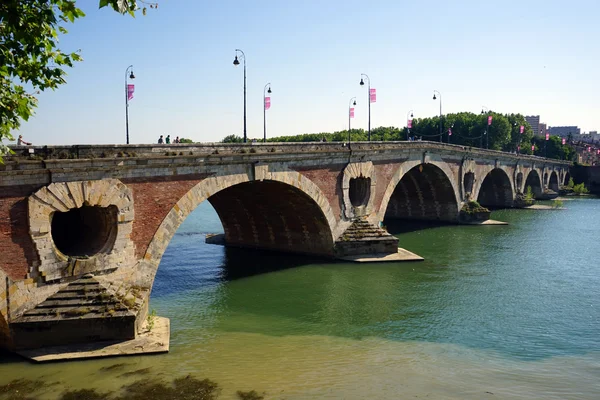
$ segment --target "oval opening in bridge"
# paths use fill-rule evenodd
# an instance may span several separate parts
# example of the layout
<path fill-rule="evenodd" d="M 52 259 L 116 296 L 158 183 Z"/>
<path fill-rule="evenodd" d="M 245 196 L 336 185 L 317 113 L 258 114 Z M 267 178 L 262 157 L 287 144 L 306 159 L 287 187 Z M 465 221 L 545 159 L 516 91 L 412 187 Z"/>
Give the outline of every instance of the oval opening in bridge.
<path fill-rule="evenodd" d="M 92 256 L 102 252 L 109 252 L 112 248 L 115 241 L 117 230 L 117 216 L 118 210 L 116 206 L 112 205 L 108 207 L 88 206 L 72 209 L 66 212 L 56 212 L 52 215 L 51 228 L 51 232 L 52 238 L 57 249 L 65 255 L 75 257 L 81 257 Z"/>
<path fill-rule="evenodd" d="M 349 186 L 349 196 L 351 204 L 355 207 L 366 206 L 368 202 L 370 196 L 371 178 L 359 177 L 350 179 Z"/>

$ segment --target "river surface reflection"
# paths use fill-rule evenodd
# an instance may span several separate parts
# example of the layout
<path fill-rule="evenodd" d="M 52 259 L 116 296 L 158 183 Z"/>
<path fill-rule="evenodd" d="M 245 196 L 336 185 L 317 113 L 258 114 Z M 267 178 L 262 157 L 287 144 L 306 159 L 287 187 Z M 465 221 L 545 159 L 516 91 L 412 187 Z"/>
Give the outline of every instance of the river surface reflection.
<path fill-rule="evenodd" d="M 222 389 L 220 398 L 233 399 L 237 390 L 255 390 L 269 399 L 303 399 L 314 398 L 383 399 L 425 398 L 442 399 L 600 399 L 600 267 L 597 259 L 600 219 L 600 199 L 565 201 L 566 210 L 537 211 L 525 210 L 494 211 L 492 218 L 509 222 L 509 226 L 419 226 L 388 224 L 388 228 L 399 237 L 401 246 L 426 258 L 419 263 L 363 264 L 332 263 L 301 257 L 204 245 L 205 233 L 222 231 L 218 218 L 207 202 L 201 205 L 180 228 L 164 256 L 153 288 L 151 308 L 171 319 L 171 352 L 167 355 L 44 365 L 33 365 L 5 355 L 0 366 L 0 385 L 23 376 L 61 382 L 41 394 L 39 398 L 53 398 L 65 388 L 96 387 L 111 391 L 140 377 L 123 373 L 144 370 L 154 379 L 169 379 L 189 374 L 214 380 Z M 105 368 L 118 363 L 126 363 L 118 373 Z"/>

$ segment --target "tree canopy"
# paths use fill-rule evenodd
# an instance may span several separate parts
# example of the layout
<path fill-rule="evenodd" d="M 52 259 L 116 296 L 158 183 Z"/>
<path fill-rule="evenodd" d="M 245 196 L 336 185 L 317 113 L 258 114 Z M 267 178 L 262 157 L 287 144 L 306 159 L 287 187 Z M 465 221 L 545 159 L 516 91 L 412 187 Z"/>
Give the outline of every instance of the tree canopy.
<path fill-rule="evenodd" d="M 14 140 L 10 132 L 18 129 L 22 121 L 27 121 L 31 116 L 37 104 L 36 95 L 47 89 L 55 89 L 65 83 L 65 67 L 72 67 L 74 63 L 83 60 L 79 51 L 65 52 L 58 48 L 59 35 L 68 33 L 65 26 L 86 15 L 78 8 L 74 0 L 1 0 L 0 5 L 0 157 L 8 151 L 2 139 Z M 136 11 L 146 12 L 146 6 L 157 8 L 159 4 L 138 0 L 99 0 L 99 8 L 110 7 L 119 13 L 134 15 Z"/>

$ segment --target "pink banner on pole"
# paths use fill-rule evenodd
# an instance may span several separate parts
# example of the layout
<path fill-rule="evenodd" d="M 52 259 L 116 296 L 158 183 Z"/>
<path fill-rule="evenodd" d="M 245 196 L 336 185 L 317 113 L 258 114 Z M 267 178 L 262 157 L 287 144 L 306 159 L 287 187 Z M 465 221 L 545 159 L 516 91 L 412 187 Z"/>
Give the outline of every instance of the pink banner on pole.
<path fill-rule="evenodd" d="M 492 123 L 492 119 L 494 118 L 490 115 L 489 117 L 488 115 L 488 119 L 487 122 L 488 120 L 488 125 L 489 127 Z"/>
<path fill-rule="evenodd" d="M 370 101 L 371 103 L 375 103 L 376 101 L 376 89 L 372 88 L 370 90 Z"/>
<path fill-rule="evenodd" d="M 413 120 L 411 119 L 409 119 L 407 123 L 407 128 L 410 129 L 412 128 L 412 124 Z"/>
<path fill-rule="evenodd" d="M 448 135 L 451 136 L 452 135 L 452 131 L 450 127 L 448 130 Z"/>
<path fill-rule="evenodd" d="M 132 100 L 134 96 L 134 84 L 127 84 L 127 96 L 128 100 Z"/>
<path fill-rule="evenodd" d="M 350 118 L 354 118 L 355 116 L 355 108 L 350 108 Z"/>
<path fill-rule="evenodd" d="M 520 153 L 520 145 L 518 145 L 517 148 L 517 153 Z"/>
<path fill-rule="evenodd" d="M 548 134 L 550 133 L 546 133 L 545 137 L 547 141 L 548 140 L 549 140 L 550 135 Z"/>
<path fill-rule="evenodd" d="M 566 143 L 566 138 L 562 138 L 562 145 L 565 145 Z"/>
<path fill-rule="evenodd" d="M 269 110 L 271 105 L 271 101 L 270 97 L 265 97 L 264 102 L 264 104 L 265 110 Z"/>
<path fill-rule="evenodd" d="M 524 132 L 524 126 L 521 125 L 520 128 L 520 134 L 523 134 Z"/>
<path fill-rule="evenodd" d="M 591 147 L 588 147 L 587 150 L 589 152 L 591 152 Z"/>
<path fill-rule="evenodd" d="M 597 155 L 600 155 L 600 149 L 597 150 Z"/>
<path fill-rule="evenodd" d="M 531 148 L 532 152 L 535 151 L 535 145 L 532 145 Z"/>

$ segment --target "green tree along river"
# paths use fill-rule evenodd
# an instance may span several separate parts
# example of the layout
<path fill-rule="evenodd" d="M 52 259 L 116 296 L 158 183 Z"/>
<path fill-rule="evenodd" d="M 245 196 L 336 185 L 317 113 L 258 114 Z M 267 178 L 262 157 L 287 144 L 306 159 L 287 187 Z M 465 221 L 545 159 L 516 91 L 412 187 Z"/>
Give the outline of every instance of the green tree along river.
<path fill-rule="evenodd" d="M 204 202 L 180 228 L 162 260 L 153 291 L 151 306 L 160 315 L 171 318 L 171 352 L 167 355 L 110 359 L 35 366 L 7 355 L 0 364 L 0 386 L 20 376 L 60 383 L 43 387 L 36 396 L 53 399 L 64 390 L 92 387 L 111 392 L 136 380 L 145 372 L 144 378 L 169 380 L 189 374 L 217 382 L 221 388 L 220 399 L 234 399 L 238 390 L 264 392 L 266 399 L 306 399 L 313 398 L 384 399 L 424 398 L 441 399 L 600 399 L 600 267 L 597 256 L 600 220 L 600 199 L 565 200 L 566 211 L 496 210 L 491 217 L 511 223 L 507 226 L 462 226 L 418 227 L 408 223 L 388 224 L 389 230 L 397 232 L 401 246 L 426 258 L 421 263 L 361 264 L 332 263 L 293 256 L 231 249 L 204 244 L 205 233 L 222 230 L 215 212 Z"/>

